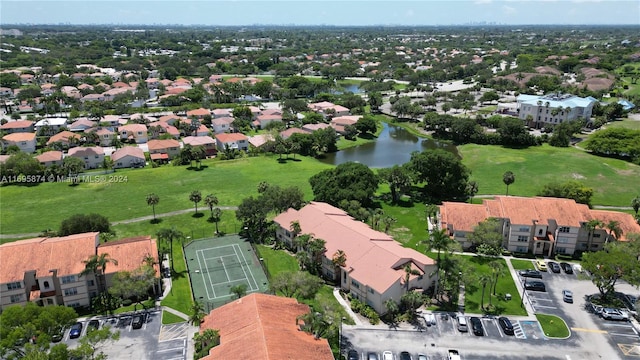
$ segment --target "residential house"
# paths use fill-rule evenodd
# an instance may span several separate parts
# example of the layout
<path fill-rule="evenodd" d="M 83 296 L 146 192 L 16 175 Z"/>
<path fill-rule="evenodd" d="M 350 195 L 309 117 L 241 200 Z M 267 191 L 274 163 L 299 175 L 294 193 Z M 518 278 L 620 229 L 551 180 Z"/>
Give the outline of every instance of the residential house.
<path fill-rule="evenodd" d="M 273 136 L 270 134 L 260 134 L 258 135 L 252 136 L 248 138 L 250 145 L 256 148 L 260 148 L 265 144 L 270 141 L 274 140 Z"/>
<path fill-rule="evenodd" d="M 212 119 L 211 125 L 214 133 L 219 134 L 231 131 L 232 127 L 232 124 L 235 119 L 231 117 L 218 117 L 220 118 L 216 118 Z"/>
<path fill-rule="evenodd" d="M 113 127 L 117 127 L 121 125 L 120 123 L 123 119 L 120 116 L 116 115 L 105 115 L 101 120 L 100 118 L 100 123 L 105 126 Z"/>
<path fill-rule="evenodd" d="M 275 217 L 274 221 L 277 226 L 276 239 L 290 248 L 294 248 L 296 234 L 292 230 L 292 222 L 298 222 L 301 230 L 300 234 L 312 234 L 316 238 L 325 240 L 325 251 L 321 258 L 323 276 L 338 283 L 341 289 L 369 305 L 382 315 L 387 311 L 384 304 L 388 299 L 399 303 L 403 294 L 410 290 L 417 289 L 426 290 L 435 285 L 435 261 L 427 256 L 412 249 L 404 247 L 390 236 L 382 232 L 371 229 L 367 224 L 356 220 L 340 209 L 328 204 L 319 202 L 312 202 L 299 210 L 291 209 Z M 336 266 L 331 259 L 339 250 L 345 252 L 346 260 L 344 266 Z M 415 271 L 416 275 L 411 275 L 406 283 L 407 267 Z"/>
<path fill-rule="evenodd" d="M 319 113 L 325 117 L 331 117 L 346 116 L 350 114 L 350 109 L 342 106 L 331 103 L 331 102 L 324 101 L 321 102 L 309 104 L 309 108 L 313 111 Z"/>
<path fill-rule="evenodd" d="M 307 132 L 299 128 L 291 127 L 293 128 L 290 128 L 280 132 L 279 134 L 282 138 L 286 140 L 294 134 L 296 133 L 303 134 L 308 134 Z"/>
<path fill-rule="evenodd" d="M 55 143 L 59 143 L 61 148 L 66 149 L 78 145 L 80 140 L 80 135 L 69 131 L 62 131 L 50 137 L 46 144 L 50 146 Z"/>
<path fill-rule="evenodd" d="M 87 130 L 96 126 L 97 124 L 96 122 L 86 119 L 87 118 L 83 118 L 77 120 L 71 124 L 68 127 L 70 131 L 75 132 L 83 132 Z"/>
<path fill-rule="evenodd" d="M 309 305 L 299 303 L 295 298 L 290 298 L 258 293 L 253 293 L 214 309 L 205 317 L 200 325 L 200 334 L 209 329 L 219 330 L 220 344 L 212 348 L 202 360 L 208 360 L 229 358 L 231 353 L 235 359 L 257 360 L 306 359 L 331 360 L 335 359 L 327 340 L 322 338 L 316 339 L 313 335 L 300 330 L 298 317 L 310 312 Z"/>
<path fill-rule="evenodd" d="M 213 156 L 217 153 L 216 144 L 215 140 L 209 136 L 188 136 L 183 138 L 184 145 L 190 145 L 195 148 L 201 147 L 200 148 L 204 149 L 206 156 Z"/>
<path fill-rule="evenodd" d="M 265 114 L 262 114 L 257 116 L 255 120 L 252 122 L 252 126 L 257 129 L 263 129 L 269 124 L 273 122 L 282 122 L 282 115 L 274 114 L 269 115 Z"/>
<path fill-rule="evenodd" d="M 103 164 L 104 160 L 104 148 L 97 146 L 92 147 L 77 147 L 71 148 L 68 152 L 68 156 L 78 158 L 82 160 L 85 164 L 84 169 L 94 169 L 101 168 Z"/>
<path fill-rule="evenodd" d="M 473 244 L 469 237 L 476 225 L 487 218 L 496 218 L 500 223 L 504 239 L 502 246 L 512 252 L 549 256 L 556 254 L 572 255 L 577 252 L 600 250 L 606 241 L 607 233 L 603 228 L 590 231 L 587 225 L 589 221 L 598 219 L 602 221 L 616 219 L 624 232 L 618 240 L 625 241 L 625 234 L 632 232 L 640 232 L 640 227 L 630 214 L 600 210 L 590 210 L 587 205 L 577 203 L 570 199 L 543 197 L 530 198 L 511 196 L 497 196 L 493 199 L 485 199 L 482 204 L 473 204 L 445 202 L 440 206 L 440 227 L 447 230 L 450 236 L 462 245 L 463 249 L 469 249 Z"/>
<path fill-rule="evenodd" d="M 150 140 L 148 143 L 148 147 L 151 160 L 156 160 L 165 161 L 170 160 L 174 158 L 179 155 L 180 149 L 180 144 L 177 140 L 171 139 L 165 140 Z"/>
<path fill-rule="evenodd" d="M 231 149 L 235 149 L 247 151 L 249 145 L 248 138 L 246 135 L 239 133 L 223 133 L 215 135 L 216 141 L 216 146 L 219 151 L 223 151 L 227 146 Z"/>
<path fill-rule="evenodd" d="M 35 132 L 34 122 L 27 120 L 18 120 L 14 121 L 10 121 L 0 126 L 0 130 L 8 134 L 15 133 L 31 133 Z"/>
<path fill-rule="evenodd" d="M 5 149 L 10 146 L 16 146 L 23 152 L 27 153 L 31 153 L 35 152 L 36 146 L 36 133 L 14 133 L 6 135 L 2 138 L 3 146 Z"/>
<path fill-rule="evenodd" d="M 43 166 L 48 167 L 55 165 L 59 166 L 63 166 L 63 153 L 60 151 L 47 151 L 35 157 Z"/>
<path fill-rule="evenodd" d="M 198 108 L 200 109 L 196 109 L 188 111 L 187 112 L 186 114 L 188 118 L 196 118 L 201 120 L 205 118 L 204 117 L 208 115 L 211 116 L 211 114 L 210 110 L 203 108 Z"/>
<path fill-rule="evenodd" d="M 86 103 L 84 102 L 98 101 L 102 102 L 106 100 L 105 96 L 102 94 L 87 94 L 80 99 L 81 102 Z"/>
<path fill-rule="evenodd" d="M 163 122 L 164 122 L 170 125 L 175 125 L 173 124 L 177 121 L 179 121 L 183 119 L 179 116 L 172 114 L 168 115 L 164 115 L 158 118 L 158 121 Z"/>
<path fill-rule="evenodd" d="M 0 309 L 15 305 L 23 305 L 30 301 L 42 306 L 61 305 L 76 307 L 89 307 L 91 298 L 98 294 L 98 282 L 92 273 L 81 275 L 85 268 L 84 262 L 91 257 L 106 252 L 113 259 L 118 260 L 118 266 L 108 264 L 105 273 L 108 280 L 116 271 L 133 269 L 134 260 L 142 264 L 145 257 L 150 256 L 158 264 L 158 258 L 155 241 L 149 237 L 119 240 L 100 245 L 99 232 L 91 232 L 60 237 L 43 237 L 11 242 L 0 245 Z"/>
<path fill-rule="evenodd" d="M 62 128 L 67 126 L 67 118 L 46 118 L 36 122 L 34 126 L 37 133 L 40 133 L 41 129 L 45 128 L 54 133 Z"/>
<path fill-rule="evenodd" d="M 231 109 L 213 109 L 211 112 L 213 118 L 232 117 L 233 110 Z"/>
<path fill-rule="evenodd" d="M 143 143 L 147 143 L 148 139 L 147 129 L 146 125 L 142 124 L 128 124 L 120 127 L 118 129 L 119 134 L 122 141 L 126 141 L 133 142 L 138 144 Z"/>
<path fill-rule="evenodd" d="M 149 128 L 153 139 L 157 138 L 163 134 L 167 134 L 171 135 L 175 139 L 180 139 L 180 131 L 174 126 L 162 121 L 157 122 L 152 124 Z M 154 126 L 158 127 L 158 135 L 155 134 Z"/>
<path fill-rule="evenodd" d="M 530 95 L 522 94 L 517 97 L 518 117 L 527 123 L 527 126 L 539 128 L 556 125 L 565 121 L 572 121 L 578 119 L 590 120 L 593 107 L 598 101 L 591 97 L 583 98 L 569 94 L 554 93 L 542 96 Z"/>
<path fill-rule="evenodd" d="M 323 123 L 320 123 L 316 124 L 306 124 L 302 126 L 302 130 L 303 130 L 309 133 L 313 133 L 313 132 L 318 130 L 327 128 L 328 127 L 332 127 L 328 124 Z"/>
<path fill-rule="evenodd" d="M 0 87 L 0 97 L 3 98 L 12 98 L 14 94 L 12 89 L 7 87 Z"/>
<path fill-rule="evenodd" d="M 144 167 L 146 163 L 144 152 L 142 149 L 136 146 L 125 146 L 119 149 L 118 149 L 111 154 L 111 159 L 113 162 L 113 169 L 124 168 L 133 168 Z"/>
<path fill-rule="evenodd" d="M 101 147 L 102 146 L 112 146 L 113 142 L 116 137 L 117 136 L 115 132 L 108 128 L 103 127 L 101 128 L 95 129 L 95 133 L 98 135 Z"/>
<path fill-rule="evenodd" d="M 340 134 L 345 134 L 345 127 L 351 125 L 355 125 L 361 117 L 360 115 L 349 115 L 347 116 L 338 116 L 333 118 L 330 122 L 330 126 L 333 127 L 336 132 Z"/>

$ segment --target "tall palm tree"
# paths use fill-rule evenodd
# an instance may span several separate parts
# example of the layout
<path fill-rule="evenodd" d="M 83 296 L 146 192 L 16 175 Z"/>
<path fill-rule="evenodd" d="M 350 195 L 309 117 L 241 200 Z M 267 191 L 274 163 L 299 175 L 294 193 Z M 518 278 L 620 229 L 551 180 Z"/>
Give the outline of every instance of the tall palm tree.
<path fill-rule="evenodd" d="M 631 206 L 635 212 L 635 213 L 637 216 L 640 209 L 640 196 L 637 196 L 631 200 Z"/>
<path fill-rule="evenodd" d="M 205 313 L 203 307 L 201 303 L 197 301 L 196 301 L 192 304 L 191 309 L 191 314 L 189 318 L 189 323 L 195 326 L 199 326 L 203 320 L 205 315 Z"/>
<path fill-rule="evenodd" d="M 444 251 L 447 255 L 454 241 L 448 235 L 447 229 L 440 229 L 438 230 L 434 230 L 430 232 L 429 237 L 426 242 L 429 247 L 429 249 L 437 251 L 436 269 L 436 273 L 438 277 L 434 291 L 437 298 L 438 292 L 438 285 L 440 281 L 439 276 L 441 268 L 442 263 L 441 256 L 441 252 Z"/>
<path fill-rule="evenodd" d="M 210 219 L 213 219 L 213 210 L 215 205 L 218 205 L 218 199 L 216 196 L 212 194 L 208 194 L 204 199 L 204 203 L 209 207 L 211 214 Z"/>
<path fill-rule="evenodd" d="M 416 276 L 421 274 L 421 272 L 411 267 L 411 263 L 407 263 L 404 267 L 405 275 L 404 279 L 405 285 L 405 291 L 408 292 L 409 290 L 409 283 L 411 275 L 416 275 Z"/>
<path fill-rule="evenodd" d="M 222 210 L 219 208 L 214 208 L 212 212 L 211 219 L 215 224 L 216 234 L 220 234 L 219 233 L 218 225 L 221 219 L 222 214 Z"/>
<path fill-rule="evenodd" d="M 158 195 L 154 193 L 151 193 L 147 195 L 146 200 L 148 206 L 152 206 L 153 214 L 153 219 L 155 223 L 156 219 L 155 206 L 159 203 L 159 199 L 160 200 Z"/>
<path fill-rule="evenodd" d="M 196 333 L 194 336 L 194 344 L 196 353 L 195 358 L 201 358 L 206 356 L 211 348 L 219 344 L 220 342 L 220 337 L 219 330 L 215 329 L 207 329 L 200 333 Z"/>
<path fill-rule="evenodd" d="M 618 240 L 622 235 L 623 231 L 620 225 L 619 221 L 614 220 L 610 220 L 605 226 L 608 231 L 609 229 L 609 232 L 605 242 L 606 244 L 612 237 L 616 240 Z"/>
<path fill-rule="evenodd" d="M 588 231 L 588 237 L 587 250 L 590 250 L 592 245 L 593 237 L 595 230 L 604 226 L 604 224 L 601 220 L 595 219 L 591 220 L 585 224 L 585 226 Z"/>
<path fill-rule="evenodd" d="M 482 287 L 481 304 L 481 309 L 485 310 L 484 309 L 484 297 L 486 286 L 490 284 L 492 280 L 490 276 L 486 274 L 482 274 L 478 279 L 478 280 Z"/>
<path fill-rule="evenodd" d="M 198 210 L 197 205 L 202 199 L 201 191 L 195 190 L 191 192 L 189 196 L 189 200 L 194 203 L 195 207 L 195 214 L 198 214 Z"/>
<path fill-rule="evenodd" d="M 333 255 L 332 260 L 332 262 L 335 268 L 334 270 L 334 274 L 336 275 L 338 281 L 340 281 L 340 268 L 346 266 L 346 262 L 347 258 L 346 253 L 342 250 L 338 249 Z"/>
<path fill-rule="evenodd" d="M 97 283 L 98 293 L 99 294 L 106 290 L 105 272 L 107 264 L 111 263 L 114 265 L 118 265 L 118 261 L 110 257 L 108 253 L 103 253 L 99 255 L 91 255 L 88 259 L 83 261 L 85 265 L 84 270 L 80 274 L 81 277 L 92 273 Z"/>
<path fill-rule="evenodd" d="M 491 269 L 493 277 L 493 290 L 492 292 L 495 297 L 496 294 L 497 284 L 499 277 L 504 275 L 505 273 L 505 267 L 504 263 L 500 260 L 495 260 L 491 262 L 490 261 L 489 266 Z M 491 297 L 490 299 L 490 304 L 491 302 Z"/>
<path fill-rule="evenodd" d="M 508 191 L 509 185 L 510 185 L 515 182 L 515 176 L 512 171 L 508 171 L 503 174 L 503 182 L 505 183 L 506 187 L 506 194 L 508 197 Z"/>
<path fill-rule="evenodd" d="M 170 228 L 165 228 L 158 231 L 157 235 L 160 240 L 168 241 L 170 246 L 170 262 L 171 270 L 174 271 L 173 254 L 173 244 L 174 240 L 183 238 L 182 237 L 185 235 L 174 227 Z"/>

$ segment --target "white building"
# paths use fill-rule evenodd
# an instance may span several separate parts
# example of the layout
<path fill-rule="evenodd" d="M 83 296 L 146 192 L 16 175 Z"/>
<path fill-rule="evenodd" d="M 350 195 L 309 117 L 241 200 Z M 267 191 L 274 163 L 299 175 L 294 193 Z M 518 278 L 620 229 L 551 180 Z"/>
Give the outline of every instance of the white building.
<path fill-rule="evenodd" d="M 597 100 L 591 97 L 583 98 L 569 94 L 554 93 L 542 96 L 530 95 L 519 95 L 517 99 L 518 106 L 519 118 L 527 122 L 527 126 L 539 128 L 556 125 L 565 121 L 572 121 L 578 119 L 590 120 L 593 107 Z"/>

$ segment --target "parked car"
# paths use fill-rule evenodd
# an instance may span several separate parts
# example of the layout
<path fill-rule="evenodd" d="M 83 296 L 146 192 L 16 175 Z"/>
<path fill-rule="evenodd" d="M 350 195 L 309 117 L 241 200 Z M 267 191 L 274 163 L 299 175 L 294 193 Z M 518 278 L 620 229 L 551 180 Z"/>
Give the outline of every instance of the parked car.
<path fill-rule="evenodd" d="M 352 349 L 348 351 L 347 360 L 359 360 L 359 355 L 356 350 Z"/>
<path fill-rule="evenodd" d="M 140 314 L 136 314 L 138 315 L 134 315 L 132 321 L 131 325 L 133 329 L 138 329 L 142 328 L 144 321 L 144 316 Z"/>
<path fill-rule="evenodd" d="M 498 322 L 501 327 L 506 335 L 514 335 L 514 328 L 510 320 L 506 317 L 498 317 Z"/>
<path fill-rule="evenodd" d="M 546 287 L 544 283 L 540 281 L 526 281 L 524 285 L 525 289 L 528 290 L 545 292 L 546 291 Z"/>
<path fill-rule="evenodd" d="M 484 336 L 484 331 L 482 323 L 480 318 L 476 317 L 472 317 L 471 316 L 470 321 L 472 328 L 473 334 L 477 336 Z"/>
<path fill-rule="evenodd" d="M 468 331 L 468 327 L 467 323 L 466 318 L 464 315 L 460 314 L 458 314 L 456 318 L 457 322 L 457 327 L 460 332 L 466 332 Z"/>
<path fill-rule="evenodd" d="M 429 360 L 429 359 L 425 354 L 419 353 L 418 356 L 417 360 Z"/>
<path fill-rule="evenodd" d="M 537 259 L 535 263 L 536 268 L 540 271 L 544 271 L 545 273 L 547 270 L 547 266 L 543 259 Z"/>
<path fill-rule="evenodd" d="M 518 272 L 520 276 L 525 277 L 535 278 L 542 279 L 542 273 L 536 270 L 521 270 Z"/>
<path fill-rule="evenodd" d="M 600 316 L 604 319 L 609 320 L 621 320 L 628 321 L 629 319 L 627 314 L 617 309 L 611 308 L 603 308 L 601 314 L 600 312 Z"/>
<path fill-rule="evenodd" d="M 551 270 L 552 272 L 556 273 L 560 273 L 561 271 L 561 269 L 558 263 L 549 261 L 551 262 L 548 262 L 548 266 Z"/>
<path fill-rule="evenodd" d="M 89 321 L 87 325 L 87 331 L 98 330 L 100 326 L 100 324 L 99 320 L 95 319 L 93 319 Z"/>
<path fill-rule="evenodd" d="M 461 360 L 461 356 L 460 356 L 458 351 L 453 349 L 449 349 L 448 352 L 448 360 Z"/>
<path fill-rule="evenodd" d="M 393 360 L 393 355 L 391 351 L 384 351 L 382 355 L 382 360 Z"/>
<path fill-rule="evenodd" d="M 400 360 L 412 360 L 412 358 L 409 352 L 405 351 L 402 351 L 400 354 Z"/>
<path fill-rule="evenodd" d="M 560 265 L 560 266 L 565 273 L 568 274 L 573 274 L 573 268 L 571 264 L 565 262 L 561 262 Z"/>
<path fill-rule="evenodd" d="M 423 317 L 427 326 L 435 325 L 437 324 L 435 315 L 432 313 L 425 313 L 424 312 Z"/>
<path fill-rule="evenodd" d="M 63 330 L 52 335 L 51 340 L 54 343 L 60 342 L 63 338 Z"/>
<path fill-rule="evenodd" d="M 573 295 L 572 291 L 568 290 L 562 290 L 563 301 L 569 303 L 573 303 Z"/>
<path fill-rule="evenodd" d="M 379 358 L 378 354 L 373 352 L 369 352 L 367 355 L 367 360 L 379 360 Z"/>
<path fill-rule="evenodd" d="M 71 328 L 69 334 L 69 338 L 79 338 L 81 334 L 83 326 L 82 323 L 78 322 L 76 322 Z"/>

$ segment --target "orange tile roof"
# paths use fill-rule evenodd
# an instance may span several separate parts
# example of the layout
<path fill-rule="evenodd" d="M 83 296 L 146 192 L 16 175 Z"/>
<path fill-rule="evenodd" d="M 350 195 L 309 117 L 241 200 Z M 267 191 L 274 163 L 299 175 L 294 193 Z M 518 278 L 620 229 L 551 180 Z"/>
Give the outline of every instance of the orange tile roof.
<path fill-rule="evenodd" d="M 276 223 L 285 228 L 290 228 L 291 222 L 298 221 L 303 234 L 312 234 L 317 238 L 325 240 L 326 255 L 329 259 L 339 250 L 344 251 L 347 257 L 345 268 L 350 269 L 350 276 L 383 294 L 394 282 L 402 278 L 404 270 L 398 272 L 396 267 L 411 262 L 424 266 L 435 264 L 434 260 L 412 249 L 405 248 L 388 235 L 372 229 L 366 224 L 354 219 L 342 210 L 325 203 L 317 202 L 312 202 L 299 210 L 290 209 L 274 218 Z"/>
<path fill-rule="evenodd" d="M 163 150 L 169 148 L 179 148 L 180 144 L 177 140 L 169 139 L 165 139 L 167 140 L 150 140 L 148 143 L 148 149 L 151 150 Z"/>
<path fill-rule="evenodd" d="M 145 158 L 144 153 L 142 149 L 135 146 L 125 146 L 119 149 L 118 149 L 111 154 L 111 158 L 114 162 L 117 161 L 126 156 L 131 156 L 139 158 L 143 160 L 145 160 Z"/>
<path fill-rule="evenodd" d="M 617 221 L 622 231 L 622 236 L 619 240 L 623 241 L 627 240 L 626 235 L 630 233 L 640 233 L 640 227 L 631 214 L 613 211 L 599 210 L 590 210 L 591 215 L 592 219 L 597 219 L 601 221 L 606 225 L 611 221 Z M 605 226 L 605 230 L 608 231 Z"/>
<path fill-rule="evenodd" d="M 110 263 L 106 265 L 105 274 L 114 273 L 120 271 L 132 271 L 138 268 L 144 264 L 144 259 L 149 255 L 153 257 L 155 262 L 154 269 L 159 273 L 157 241 L 149 236 L 138 236 L 140 237 L 127 238 L 100 244 L 97 250 L 97 254 L 107 253 L 111 259 L 115 259 L 118 263 L 117 265 Z"/>
<path fill-rule="evenodd" d="M 215 145 L 215 140 L 209 136 L 188 136 L 183 138 L 183 142 L 186 146 L 186 144 L 190 144 L 192 146 L 213 145 Z"/>
<path fill-rule="evenodd" d="M 453 230 L 460 231 L 473 231 L 473 228 L 480 222 L 489 217 L 489 213 L 484 205 L 452 202 L 444 202 L 440 207 L 440 212 L 442 227 L 445 228 L 450 224 L 453 226 Z"/>
<path fill-rule="evenodd" d="M 128 124 L 118 127 L 118 132 L 124 132 L 122 131 L 133 132 L 141 132 L 146 133 L 147 129 L 146 125 L 133 123 L 134 124 Z"/>
<path fill-rule="evenodd" d="M 80 136 L 78 134 L 68 131 L 62 131 L 50 137 L 50 138 L 46 144 L 50 144 L 56 142 L 69 142 L 70 137 L 75 137 L 80 140 Z"/>
<path fill-rule="evenodd" d="M 19 120 L 15 121 L 10 121 L 0 126 L 0 130 L 15 129 L 28 128 L 33 126 L 34 125 L 33 121 L 23 120 Z"/>
<path fill-rule="evenodd" d="M 33 133 L 11 133 L 13 134 L 4 135 L 3 140 L 14 142 L 26 141 L 30 141 L 35 140 L 37 134 Z"/>
<path fill-rule="evenodd" d="M 36 156 L 37 160 L 42 163 L 49 162 L 58 161 L 62 161 L 63 157 L 63 153 L 60 151 L 48 151 Z"/>
<path fill-rule="evenodd" d="M 36 276 L 49 276 L 49 270 L 57 270 L 57 276 L 76 275 L 83 271 L 85 267 L 83 261 L 96 254 L 96 247 L 99 242 L 99 233 L 93 232 L 72 235 L 63 237 L 55 237 L 49 238 L 43 237 L 17 241 L 0 245 L 0 283 L 5 283 L 23 280 L 25 271 L 36 271 Z"/>
<path fill-rule="evenodd" d="M 296 324 L 296 317 L 309 312 L 309 307 L 304 304 L 299 304 L 295 299 L 257 293 L 253 293 L 235 301 L 213 310 L 204 319 L 200 327 L 202 333 L 205 329 L 215 329 L 220 331 L 220 344 L 212 348 L 204 360 L 223 359 L 270 360 L 308 359 L 329 360 L 334 360 L 332 352 L 326 339 L 315 339 L 314 336 L 300 330 Z"/>
<path fill-rule="evenodd" d="M 216 135 L 216 139 L 221 142 L 223 143 L 232 142 L 240 140 L 248 140 L 248 138 L 246 135 L 239 133 L 222 133 Z"/>
<path fill-rule="evenodd" d="M 200 108 L 199 109 L 195 109 L 193 110 L 187 111 L 186 115 L 189 117 L 192 116 L 200 116 L 211 115 L 211 113 L 208 109 Z"/>

